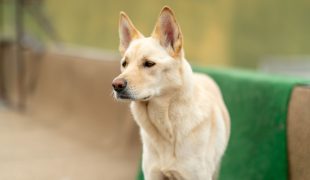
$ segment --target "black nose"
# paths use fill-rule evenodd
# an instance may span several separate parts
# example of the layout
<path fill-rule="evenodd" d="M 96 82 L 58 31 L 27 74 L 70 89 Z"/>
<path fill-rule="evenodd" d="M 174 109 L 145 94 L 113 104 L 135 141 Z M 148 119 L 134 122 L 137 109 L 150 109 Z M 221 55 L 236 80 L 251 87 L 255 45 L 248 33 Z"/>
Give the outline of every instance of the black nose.
<path fill-rule="evenodd" d="M 127 85 L 127 81 L 126 80 L 122 78 L 117 78 L 119 79 L 114 79 L 112 83 L 113 89 L 118 92 L 120 92 L 124 90 L 125 89 Z"/>

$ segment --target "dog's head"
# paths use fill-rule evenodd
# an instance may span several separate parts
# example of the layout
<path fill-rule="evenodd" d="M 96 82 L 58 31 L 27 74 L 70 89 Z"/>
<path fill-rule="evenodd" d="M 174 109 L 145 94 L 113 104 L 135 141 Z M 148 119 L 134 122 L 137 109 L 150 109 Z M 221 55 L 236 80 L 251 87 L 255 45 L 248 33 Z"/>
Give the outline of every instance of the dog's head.
<path fill-rule="evenodd" d="M 135 27 L 127 15 L 122 12 L 120 13 L 119 28 L 120 44 L 119 49 L 122 55 L 121 63 L 121 74 L 113 80 L 112 84 L 114 91 L 115 98 L 120 99 L 125 99 L 142 101 L 146 101 L 157 96 L 160 96 L 172 91 L 183 83 L 181 77 L 182 71 L 181 67 L 183 56 L 184 56 L 182 44 L 182 34 L 179 26 L 176 21 L 173 11 L 169 7 L 164 7 L 161 12 L 152 34 L 150 37 L 144 37 Z"/>

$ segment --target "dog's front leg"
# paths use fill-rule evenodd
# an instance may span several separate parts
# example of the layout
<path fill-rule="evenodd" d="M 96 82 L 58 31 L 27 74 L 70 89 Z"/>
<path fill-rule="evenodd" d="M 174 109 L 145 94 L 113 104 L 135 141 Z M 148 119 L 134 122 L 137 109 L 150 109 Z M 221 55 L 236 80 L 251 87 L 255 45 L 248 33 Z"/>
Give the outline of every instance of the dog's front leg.
<path fill-rule="evenodd" d="M 165 177 L 159 169 L 160 168 L 153 167 L 153 168 L 149 170 L 145 170 L 144 175 L 145 180 L 166 180 Z"/>
<path fill-rule="evenodd" d="M 145 175 L 145 180 L 192 180 L 190 179 L 186 179 L 183 177 L 177 172 L 172 171 L 164 172 L 165 173 L 161 172 L 158 168 L 153 168 L 150 172 L 145 174 L 144 177 Z"/>

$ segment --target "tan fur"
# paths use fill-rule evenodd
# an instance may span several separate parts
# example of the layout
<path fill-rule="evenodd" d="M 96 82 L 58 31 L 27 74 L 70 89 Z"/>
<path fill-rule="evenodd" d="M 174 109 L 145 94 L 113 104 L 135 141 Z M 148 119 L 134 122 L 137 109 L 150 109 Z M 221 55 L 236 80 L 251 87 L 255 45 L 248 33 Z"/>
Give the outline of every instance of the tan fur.
<path fill-rule="evenodd" d="M 165 179 L 174 180 L 210 180 L 216 178 L 216 172 L 220 165 L 220 161 L 228 143 L 230 131 L 230 124 L 229 115 L 222 98 L 221 92 L 216 84 L 212 79 L 205 75 L 193 73 L 190 66 L 184 56 L 183 49 L 182 34 L 171 9 L 164 7 L 160 15 L 152 36 L 146 38 L 142 35 L 131 37 L 125 37 L 129 34 L 120 34 L 121 39 L 130 39 L 130 42 L 121 42 L 122 45 L 128 43 L 128 47 L 123 47 L 123 57 L 121 63 L 127 61 L 127 66 L 121 68 L 122 73 L 115 79 L 120 78 L 127 80 L 127 88 L 124 90 L 132 101 L 130 107 L 135 120 L 140 128 L 143 145 L 143 170 L 146 180 L 161 180 Z M 134 27 L 126 14 L 120 20 L 120 28 L 129 28 L 129 31 L 139 32 Z M 143 66 L 144 61 L 151 61 L 157 63 L 152 67 L 148 68 Z M 169 27 L 159 26 L 157 23 L 168 24 Z M 120 33 L 127 32 L 128 29 L 120 29 Z M 172 34 L 165 35 L 167 32 Z M 116 97 L 118 93 L 114 92 Z"/>

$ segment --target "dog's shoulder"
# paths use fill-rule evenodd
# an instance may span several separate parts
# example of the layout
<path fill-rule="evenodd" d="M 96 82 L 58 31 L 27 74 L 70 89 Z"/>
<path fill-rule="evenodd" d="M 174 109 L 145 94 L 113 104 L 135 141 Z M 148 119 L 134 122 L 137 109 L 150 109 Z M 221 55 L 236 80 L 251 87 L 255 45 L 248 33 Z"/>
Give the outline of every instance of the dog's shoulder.
<path fill-rule="evenodd" d="M 211 106 L 215 106 L 219 108 L 222 114 L 226 128 L 227 135 L 229 138 L 230 130 L 230 122 L 229 113 L 224 102 L 221 91 L 216 82 L 209 76 L 205 74 L 198 73 L 194 73 L 195 85 L 200 92 L 200 93 L 197 94 L 207 94 L 209 100 L 213 101 Z"/>
<path fill-rule="evenodd" d="M 222 96 L 219 88 L 215 81 L 209 76 L 205 74 L 198 73 L 194 73 L 194 76 L 195 86 L 199 86 L 199 90 L 200 89 L 206 93 L 210 94 L 212 96 L 216 96 L 213 98 L 221 98 L 221 96 Z"/>

